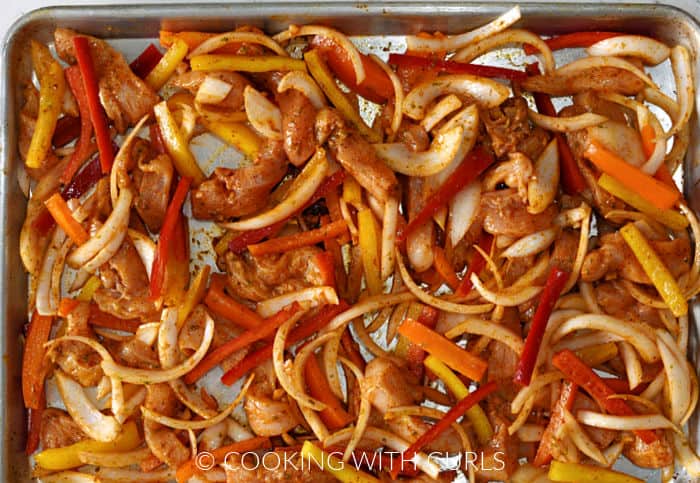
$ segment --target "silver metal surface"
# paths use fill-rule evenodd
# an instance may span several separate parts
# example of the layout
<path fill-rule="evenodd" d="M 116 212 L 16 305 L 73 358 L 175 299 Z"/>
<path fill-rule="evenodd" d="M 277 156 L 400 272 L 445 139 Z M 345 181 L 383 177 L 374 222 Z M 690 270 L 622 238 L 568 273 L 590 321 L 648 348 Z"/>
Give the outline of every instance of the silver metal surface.
<path fill-rule="evenodd" d="M 22 85 L 31 77 L 28 38 L 49 42 L 56 26 L 68 27 L 113 41 L 134 53 L 146 45 L 146 40 L 157 38 L 159 29 L 184 30 L 227 31 L 244 24 L 255 25 L 270 33 L 278 32 L 292 23 L 320 23 L 336 27 L 351 35 L 390 36 L 423 31 L 462 32 L 491 20 L 514 3 L 478 3 L 427 0 L 422 2 L 324 3 L 275 3 L 66 7 L 45 8 L 24 16 L 10 29 L 3 45 L 3 75 L 0 86 L 1 111 L 0 140 L 2 167 L 0 174 L 0 225 L 4 238 L 0 258 L 0 309 L 3 327 L 2 346 L 3 362 L 0 368 L 0 421 L 2 425 L 2 450 L 0 454 L 0 479 L 5 482 L 30 481 L 28 462 L 24 454 L 25 422 L 20 383 L 21 353 L 21 333 L 26 320 L 26 278 L 18 253 L 18 238 L 24 215 L 26 202 L 17 182 L 17 171 L 20 161 L 17 151 L 17 116 Z M 606 3 L 536 3 L 520 2 L 524 17 L 517 25 L 543 34 L 555 34 L 579 30 L 613 30 L 650 35 L 673 44 L 682 43 L 691 49 L 696 60 L 696 72 L 700 72 L 698 57 L 700 50 L 700 4 L 695 0 L 675 0 L 674 5 Z M 685 193 L 693 209 L 700 210 L 700 168 L 694 160 L 700 160 L 700 127 L 695 114 L 692 119 L 692 139 L 685 167 Z M 692 361 L 697 365 L 698 328 L 693 322 L 690 349 Z M 690 420 L 691 439 L 696 446 L 700 436 L 698 415 Z M 692 322 L 700 318 L 700 305 L 693 304 Z M 652 473 L 636 471 L 637 475 L 646 480 Z M 673 85 L 663 85 L 664 90 L 673 94 Z M 660 74 L 658 81 L 670 79 Z"/>

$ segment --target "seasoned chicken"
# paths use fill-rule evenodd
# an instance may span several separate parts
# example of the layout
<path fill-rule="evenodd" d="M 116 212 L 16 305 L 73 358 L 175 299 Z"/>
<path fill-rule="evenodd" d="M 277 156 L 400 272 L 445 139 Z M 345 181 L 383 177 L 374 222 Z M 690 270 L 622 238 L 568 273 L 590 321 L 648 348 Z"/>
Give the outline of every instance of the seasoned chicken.
<path fill-rule="evenodd" d="M 302 166 L 314 154 L 316 147 L 316 141 L 314 137 L 314 125 L 316 117 L 316 109 L 305 95 L 296 89 L 291 89 L 277 95 L 277 100 L 282 116 L 282 131 L 284 138 L 284 150 L 289 161 L 296 166 Z"/>
<path fill-rule="evenodd" d="M 169 81 L 167 85 L 186 90 L 195 96 L 206 77 L 212 77 L 221 81 L 225 82 L 231 86 L 231 90 L 223 100 L 216 104 L 219 107 L 226 108 L 232 111 L 242 111 L 244 107 L 243 89 L 251 83 L 244 77 L 236 72 L 226 71 L 190 71 L 173 76 Z"/>
<path fill-rule="evenodd" d="M 169 201 L 169 196 L 173 179 L 174 169 L 170 157 L 165 153 L 149 160 L 139 161 L 137 168 L 133 174 L 137 194 L 134 203 L 134 207 L 141 218 L 151 232 L 155 233 L 159 232 L 162 226 Z"/>
<path fill-rule="evenodd" d="M 42 413 L 40 431 L 40 439 L 41 445 L 43 450 L 69 446 L 87 438 L 78 425 L 67 412 L 56 408 L 47 408 Z"/>
<path fill-rule="evenodd" d="M 256 368 L 254 382 L 247 393 L 244 407 L 249 425 L 255 434 L 259 436 L 277 436 L 298 426 L 299 422 L 291 408 L 290 403 L 286 394 L 280 399 L 273 398 L 275 376 L 270 361 Z"/>
<path fill-rule="evenodd" d="M 477 452 L 478 456 L 477 460 L 475 464 L 476 476 L 478 481 L 509 481 L 510 477 L 517 467 L 518 449 L 518 441 L 517 436 L 508 434 L 509 420 L 492 407 L 487 411 L 490 422 L 493 428 L 493 435 L 488 444 Z"/>
<path fill-rule="evenodd" d="M 302 461 L 298 451 L 287 457 L 282 451 L 270 456 L 261 455 L 260 460 L 265 462 L 267 469 L 261 464 L 256 466 L 256 459 L 250 456 L 250 461 L 242 460 L 240 455 L 233 454 L 231 458 L 227 459 L 226 471 L 227 483 L 334 483 L 338 481 L 329 472 L 325 471 L 313 460 L 306 458 Z"/>
<path fill-rule="evenodd" d="M 520 238 L 524 236 L 550 227 L 553 219 L 558 210 L 556 206 L 550 205 L 544 212 L 534 215 L 527 212 L 527 206 L 515 189 L 506 189 L 492 192 L 483 193 L 481 199 L 481 210 L 484 217 L 483 225 L 484 230 L 494 235 L 502 235 L 514 238 Z"/>
<path fill-rule="evenodd" d="M 190 450 L 178 437 L 174 430 L 149 419 L 144 419 L 144 435 L 147 446 L 160 461 L 176 468 L 190 458 Z M 176 417 L 179 409 L 179 403 L 175 394 L 167 383 L 147 384 L 147 392 L 144 406 L 161 414 L 172 417 Z"/>
<path fill-rule="evenodd" d="M 556 72 L 527 78 L 522 85 L 525 90 L 544 93 L 556 96 L 562 96 L 574 94 L 590 90 L 597 91 L 611 91 L 626 95 L 636 95 L 646 86 L 640 78 L 628 71 L 614 67 L 593 67 L 563 74 Z"/>
<path fill-rule="evenodd" d="M 549 137 L 546 131 L 531 124 L 528 118 L 528 105 L 523 97 L 514 97 L 508 99 L 499 106 L 481 112 L 481 117 L 492 144 L 495 154 L 500 158 L 504 157 L 511 153 L 519 152 L 531 159 L 536 159 L 548 143 Z"/>
<path fill-rule="evenodd" d="M 647 444 L 635 435 L 633 442 L 627 445 L 623 451 L 624 456 L 636 465 L 645 468 L 662 468 L 673 464 L 674 458 L 674 454 L 673 447 L 665 433 L 661 431 L 656 431 L 657 441 Z"/>
<path fill-rule="evenodd" d="M 98 353 L 82 342 L 72 341 L 65 341 L 55 346 L 51 354 L 54 360 L 65 373 L 85 387 L 97 385 L 103 376 L 103 372 L 100 365 L 102 359 Z M 65 335 L 78 336 L 94 339 L 95 335 L 88 323 L 90 308 L 88 303 L 82 302 L 77 305 L 68 315 L 65 320 L 66 327 Z"/>

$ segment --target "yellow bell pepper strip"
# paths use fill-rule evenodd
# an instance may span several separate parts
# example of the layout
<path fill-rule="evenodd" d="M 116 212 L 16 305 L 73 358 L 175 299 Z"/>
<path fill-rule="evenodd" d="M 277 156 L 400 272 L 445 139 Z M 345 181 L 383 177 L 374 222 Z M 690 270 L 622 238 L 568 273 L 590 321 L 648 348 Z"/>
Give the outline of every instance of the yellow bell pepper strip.
<path fill-rule="evenodd" d="M 186 217 L 181 214 L 179 214 L 171 239 L 168 245 L 169 252 L 167 256 L 162 292 L 163 296 L 163 303 L 167 306 L 172 307 L 181 306 L 184 299 L 190 278 L 189 255 L 189 240 L 188 221 Z"/>
<path fill-rule="evenodd" d="M 362 197 L 362 189 L 358 182 L 353 178 L 346 178 L 343 184 L 343 188 L 342 197 L 345 202 L 359 209 L 363 206 Z"/>
<path fill-rule="evenodd" d="M 61 110 L 66 84 L 63 71 L 60 65 L 53 57 L 46 46 L 38 42 L 31 40 L 31 54 L 33 65 L 39 79 L 40 88 L 39 99 L 39 111 L 31 141 L 27 154 L 26 162 L 27 168 L 40 168 L 52 145 L 52 139 Z"/>
<path fill-rule="evenodd" d="M 100 161 L 103 174 L 109 173 L 114 159 L 114 152 L 106 115 L 102 106 L 99 96 L 99 91 L 98 78 L 95 69 L 90 49 L 90 44 L 88 38 L 81 36 L 76 36 L 73 41 L 77 61 L 83 81 L 85 91 L 88 101 L 88 105 L 90 116 L 93 126 L 100 156 Z"/>
<path fill-rule="evenodd" d="M 456 374 L 451 371 L 448 366 L 434 356 L 428 355 L 424 361 L 424 365 L 443 382 L 448 389 L 453 393 L 456 398 L 460 400 L 469 395 L 469 390 Z M 477 404 L 468 409 L 465 414 L 471 423 L 474 430 L 481 445 L 486 445 L 490 440 L 493 434 L 493 429 L 488 418 L 482 408 Z"/>
<path fill-rule="evenodd" d="M 254 160 L 259 151 L 262 141 L 260 137 L 246 124 L 239 122 L 222 122 L 212 121 L 200 117 L 200 121 L 206 129 L 219 138 L 227 144 L 235 148 L 247 157 Z"/>
<path fill-rule="evenodd" d="M 687 314 L 688 310 L 687 302 L 676 281 L 662 261 L 650 245 L 644 236 L 634 224 L 629 223 L 620 229 L 620 233 L 631 249 L 647 275 L 675 317 L 679 317 Z"/>
<path fill-rule="evenodd" d="M 87 302 L 91 301 L 96 290 L 100 287 L 101 283 L 100 279 L 95 276 L 91 276 L 88 280 L 84 285 L 79 293 L 76 298 L 80 301 Z"/>
<path fill-rule="evenodd" d="M 587 365 L 590 367 L 595 367 L 608 361 L 617 356 L 618 352 L 617 344 L 613 342 L 609 342 L 607 343 L 599 344 L 585 347 L 575 351 L 576 355 Z"/>
<path fill-rule="evenodd" d="M 44 203 L 49 212 L 57 223 L 77 246 L 82 245 L 90 238 L 87 232 L 77 220 L 73 216 L 66 202 L 59 193 L 55 193 L 44 202 Z"/>
<path fill-rule="evenodd" d="M 663 210 L 670 209 L 677 201 L 680 195 L 678 191 L 642 171 L 638 168 L 626 162 L 616 154 L 610 151 L 592 139 L 584 153 L 586 157 L 602 171 L 613 177 L 632 191 L 642 196 L 658 208 Z"/>
<path fill-rule="evenodd" d="M 548 477 L 551 481 L 564 482 L 591 483 L 643 483 L 643 480 L 609 469 L 596 466 L 577 463 L 568 463 L 557 461 L 551 461 Z"/>
<path fill-rule="evenodd" d="M 165 101 L 154 106 L 154 113 L 164 142 L 167 150 L 173 159 L 176 168 L 180 176 L 191 178 L 195 186 L 199 185 L 205 178 L 205 176 L 191 152 Z"/>
<path fill-rule="evenodd" d="M 450 367 L 465 376 L 475 381 L 481 380 L 487 368 L 487 362 L 458 346 L 442 335 L 411 319 L 406 319 L 399 327 L 398 332 L 427 352 L 433 355 Z"/>
<path fill-rule="evenodd" d="M 190 65 L 193 71 L 215 71 L 219 70 L 230 71 L 250 72 L 255 73 L 277 71 L 291 71 L 295 70 L 306 71 L 306 64 L 301 60 L 288 57 L 264 55 L 258 56 L 232 55 L 210 54 L 193 56 L 190 60 Z"/>
<path fill-rule="evenodd" d="M 372 143 L 376 143 L 381 142 L 381 135 L 367 126 L 355 107 L 341 90 L 338 86 L 334 77 L 316 49 L 312 49 L 304 54 L 304 59 L 311 75 L 316 81 L 334 106 L 339 110 L 341 114 L 353 124 L 359 131 L 364 136 Z"/>
<path fill-rule="evenodd" d="M 383 285 L 380 272 L 380 265 L 379 242 L 381 239 L 381 233 L 377 222 L 369 207 L 361 210 L 357 213 L 359 234 L 359 245 L 361 252 L 366 284 L 371 295 L 380 295 L 383 291 Z"/>
<path fill-rule="evenodd" d="M 47 470 L 56 471 L 71 469 L 82 465 L 79 456 L 80 451 L 95 453 L 114 452 L 125 452 L 133 450 L 141 444 L 141 440 L 136 425 L 133 421 L 129 421 L 122 427 L 122 431 L 114 441 L 108 442 L 101 442 L 93 440 L 84 440 L 72 445 L 58 448 L 46 449 L 42 451 L 35 456 L 35 460 L 39 467 Z"/>
<path fill-rule="evenodd" d="M 658 222 L 674 230 L 679 231 L 685 229 L 688 225 L 688 219 L 676 211 L 669 209 L 662 210 L 634 191 L 631 190 L 611 176 L 604 172 L 598 180 L 598 184 L 606 191 Z"/>
<path fill-rule="evenodd" d="M 187 43 L 177 38 L 152 70 L 146 76 L 145 81 L 151 88 L 157 91 L 163 86 L 175 71 L 180 63 L 186 56 L 189 49 Z"/>
<path fill-rule="evenodd" d="M 186 320 L 196 305 L 200 303 L 203 298 L 207 288 L 207 284 L 211 270 L 211 265 L 205 264 L 199 270 L 190 284 L 183 301 L 178 310 L 178 315 L 177 326 L 179 330 L 184 324 Z"/>
<path fill-rule="evenodd" d="M 304 443 L 301 450 L 301 457 L 307 460 L 309 467 L 316 467 L 330 474 L 343 483 L 379 483 L 380 480 L 368 474 L 356 469 L 350 465 L 345 463 L 341 460 L 323 451 L 307 439 Z"/>

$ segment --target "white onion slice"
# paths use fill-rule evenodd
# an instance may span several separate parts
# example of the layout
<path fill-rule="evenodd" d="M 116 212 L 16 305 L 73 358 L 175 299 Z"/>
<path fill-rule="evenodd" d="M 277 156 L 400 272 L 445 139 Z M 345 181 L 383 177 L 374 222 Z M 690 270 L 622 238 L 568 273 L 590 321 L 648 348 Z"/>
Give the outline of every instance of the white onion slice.
<path fill-rule="evenodd" d="M 112 468 L 118 468 L 140 463 L 151 455 L 150 450 L 147 447 L 126 452 L 107 452 L 103 453 L 99 452 L 79 451 L 78 454 L 81 463 L 98 466 Z"/>
<path fill-rule="evenodd" d="M 156 245 L 154 241 L 148 236 L 142 233 L 132 229 L 128 229 L 128 234 L 143 264 L 149 278 L 150 279 L 153 262 L 155 257 Z"/>
<path fill-rule="evenodd" d="M 341 327 L 345 327 L 350 321 L 367 313 L 376 311 L 391 306 L 400 304 L 414 300 L 416 298 L 411 292 L 399 292 L 401 293 L 378 295 L 369 297 L 360 302 L 355 304 L 350 308 L 334 317 L 330 322 L 327 327 L 323 329 L 320 333 L 324 333 L 336 330 Z"/>
<path fill-rule="evenodd" d="M 251 86 L 244 87 L 244 105 L 246 114 L 250 123 L 262 136 L 276 140 L 283 140 L 282 127 L 282 121 L 281 112 L 279 108 L 262 94 Z"/>
<path fill-rule="evenodd" d="M 452 339 L 466 333 L 484 336 L 498 341 L 510 347 L 516 354 L 521 355 L 524 346 L 524 342 L 521 337 L 511 330 L 501 324 L 475 317 L 470 317 L 459 323 L 445 333 L 446 337 Z"/>
<path fill-rule="evenodd" d="M 556 70 L 553 74 L 571 74 L 591 68 L 604 67 L 613 67 L 625 70 L 630 72 L 637 76 L 641 80 L 650 87 L 657 88 L 654 82 L 640 69 L 630 62 L 620 58 L 611 56 L 602 56 L 598 57 L 585 57 L 571 62 Z"/>
<path fill-rule="evenodd" d="M 81 267 L 89 273 L 96 273 L 102 265 L 109 261 L 117 252 L 120 248 L 128 230 L 128 219 L 126 224 L 120 225 L 115 227 L 114 235 L 102 249 L 90 260 Z M 130 190 L 122 190 L 122 192 L 130 192 Z"/>
<path fill-rule="evenodd" d="M 564 376 L 558 371 L 552 371 L 539 375 L 534 373 L 530 384 L 528 386 L 522 387 L 513 399 L 510 406 L 512 414 L 520 413 L 526 402 L 528 400 L 534 395 L 539 394 L 544 388 L 553 383 L 561 380 Z"/>
<path fill-rule="evenodd" d="M 528 192 L 528 212 L 534 214 L 542 213 L 553 201 L 558 191 L 560 174 L 558 144 L 556 139 L 552 139 L 536 161 L 533 168 L 534 175 L 528 183 L 527 194 Z"/>
<path fill-rule="evenodd" d="M 61 257 L 62 248 L 67 242 L 67 238 L 63 229 L 57 228 L 54 233 L 44 256 L 37 280 L 36 293 L 36 309 L 40 315 L 49 316 L 55 315 L 58 309 L 59 300 L 60 294 L 57 294 L 57 289 L 53 282 L 53 276 L 54 268 Z M 71 242 L 68 242 L 68 248 Z"/>
<path fill-rule="evenodd" d="M 470 62 L 488 52 L 507 44 L 528 44 L 536 47 L 543 59 L 544 69 L 545 73 L 549 73 L 555 70 L 556 64 L 550 48 L 539 36 L 527 30 L 515 29 L 508 29 L 488 37 L 478 42 L 466 46 L 455 53 L 451 60 L 463 62 Z"/>
<path fill-rule="evenodd" d="M 674 432 L 672 434 L 674 449 L 675 447 L 677 458 L 686 471 L 691 477 L 698 478 L 700 477 L 700 458 L 690 445 L 689 442 L 685 435 Z"/>
<path fill-rule="evenodd" d="M 274 40 L 266 35 L 254 32 L 234 31 L 219 34 L 208 39 L 200 44 L 188 54 L 188 58 L 209 53 L 227 45 L 233 43 L 245 43 L 261 45 L 271 50 L 280 56 L 288 57 L 288 53 Z"/>
<path fill-rule="evenodd" d="M 394 99 L 394 106 L 391 124 L 390 127 L 391 131 L 390 133 L 389 140 L 391 143 L 401 126 L 403 115 L 403 110 L 396 106 L 402 106 L 403 104 L 404 96 L 403 87 L 399 78 L 392 68 L 384 61 L 374 54 L 370 54 L 370 56 L 380 67 L 387 75 L 391 81 L 394 92 L 393 101 Z"/>
<path fill-rule="evenodd" d="M 472 273 L 470 279 L 476 291 L 486 300 L 496 305 L 507 307 L 517 306 L 530 300 L 536 296 L 542 291 L 543 287 L 539 286 L 517 287 L 515 290 L 511 287 L 498 292 L 494 292 L 485 287 L 476 273 Z"/>
<path fill-rule="evenodd" d="M 127 230 L 133 193 L 130 189 L 122 189 L 119 193 L 117 202 L 106 221 L 88 241 L 75 249 L 68 257 L 68 262 L 73 268 L 82 267 L 93 258 L 116 237 L 124 234 Z"/>
<path fill-rule="evenodd" d="M 345 449 L 343 457 L 343 461 L 348 462 L 353 452 L 361 440 L 364 433 L 367 429 L 371 412 L 371 405 L 367 393 L 368 389 L 363 372 L 353 363 L 344 357 L 340 357 L 339 361 L 344 365 L 352 372 L 359 387 L 360 397 L 360 406 L 355 427 L 352 436 Z"/>
<path fill-rule="evenodd" d="M 409 51 L 416 52 L 434 52 L 439 51 L 450 52 L 456 50 L 465 45 L 476 42 L 502 31 L 506 29 L 518 21 L 521 17 L 521 12 L 519 6 L 515 6 L 487 24 L 468 32 L 443 38 L 426 38 L 414 35 L 406 36 L 406 42 Z"/>
<path fill-rule="evenodd" d="M 640 362 L 635 350 L 629 343 L 623 341 L 617 344 L 625 367 L 625 368 L 630 389 L 633 390 L 642 382 L 643 370 Z"/>
<path fill-rule="evenodd" d="M 467 96 L 476 100 L 480 107 L 489 108 L 498 106 L 509 97 L 509 89 L 504 85 L 490 79 L 467 74 L 444 75 L 432 80 L 423 82 L 414 87 L 406 96 L 403 103 L 403 113 L 414 120 L 422 120 L 428 107 L 433 100 L 442 95 L 453 94 Z"/>
<path fill-rule="evenodd" d="M 57 386 L 62 399 L 69 414 L 82 430 L 92 439 L 103 442 L 109 442 L 115 440 L 119 434 L 121 426 L 117 420 L 113 417 L 102 414 L 94 405 L 87 396 L 83 387 L 60 370 L 56 370 L 55 374 Z"/>
<path fill-rule="evenodd" d="M 693 71 L 690 54 L 687 48 L 681 45 L 676 45 L 671 51 L 671 62 L 676 82 L 676 90 L 679 108 L 679 114 L 673 125 L 665 135 L 669 137 L 679 132 L 682 127 L 687 124 L 693 110 L 695 93 L 693 77 Z"/>
<path fill-rule="evenodd" d="M 319 87 L 311 76 L 305 72 L 301 71 L 291 71 L 283 76 L 277 87 L 277 92 L 281 93 L 291 89 L 297 90 L 306 96 L 313 106 L 317 109 L 323 108 L 326 104 L 325 96 Z"/>
<path fill-rule="evenodd" d="M 307 201 L 311 198 L 323 181 L 329 168 L 325 150 L 321 148 L 317 148 L 315 153 L 292 183 L 284 199 L 271 209 L 247 219 L 229 223 L 222 223 L 221 226 L 238 231 L 244 231 L 262 228 L 283 220 L 287 218 L 302 208 Z"/>
<path fill-rule="evenodd" d="M 502 252 L 501 257 L 510 258 L 524 257 L 536 254 L 548 248 L 554 241 L 558 233 L 558 228 L 549 228 L 544 230 L 527 235 L 523 237 L 515 242 Z"/>
<path fill-rule="evenodd" d="M 576 415 L 577 419 L 583 424 L 599 428 L 624 431 L 641 430 L 666 429 L 671 429 L 675 431 L 681 431 L 670 420 L 659 414 L 650 414 L 635 416 L 617 416 L 586 410 L 579 410 Z"/>
<path fill-rule="evenodd" d="M 655 343 L 649 334 L 648 326 L 636 321 L 624 321 L 607 315 L 599 314 L 584 314 L 572 318 L 566 321 L 552 334 L 551 343 L 555 343 L 571 332 L 582 330 L 598 330 L 614 334 L 621 337 L 626 341 L 633 345 L 645 362 L 651 363 L 659 360 L 660 355 Z"/>
<path fill-rule="evenodd" d="M 336 305 L 340 302 L 338 296 L 334 288 L 329 286 L 316 286 L 291 292 L 261 301 L 257 305 L 256 310 L 259 315 L 266 318 L 275 314 L 292 303 L 297 302 L 306 309 L 315 307 L 326 304 Z"/>
<path fill-rule="evenodd" d="M 290 25 L 288 29 L 272 37 L 276 42 L 281 43 L 285 42 L 293 38 L 303 36 L 317 36 L 329 38 L 346 52 L 354 70 L 356 83 L 361 84 L 365 79 L 366 75 L 361 56 L 359 52 L 352 42 L 343 33 L 331 28 L 319 25 L 305 25 L 301 26 L 295 25 Z"/>
<path fill-rule="evenodd" d="M 207 75 L 204 79 L 196 93 L 195 102 L 206 104 L 215 104 L 219 103 L 225 99 L 231 91 L 233 86 L 227 82 L 213 76 Z"/>
<path fill-rule="evenodd" d="M 579 243 L 571 274 L 562 292 L 563 295 L 568 292 L 575 284 L 578 278 L 588 249 L 589 235 L 590 230 L 591 208 L 584 202 L 582 202 L 581 206 L 577 209 L 583 216 L 581 223 Z"/>
<path fill-rule="evenodd" d="M 440 100 L 430 108 L 420 123 L 426 132 L 430 132 L 435 126 L 447 116 L 461 107 L 462 107 L 462 102 L 455 94 L 449 94 Z"/>
<path fill-rule="evenodd" d="M 534 124 L 550 131 L 561 132 L 572 132 L 592 126 L 600 124 L 608 120 L 605 116 L 600 115 L 593 113 L 585 113 L 573 116 L 565 117 L 548 116 L 529 109 L 528 114 Z"/>
<path fill-rule="evenodd" d="M 636 35 L 622 35 L 598 41 L 586 49 L 587 54 L 591 56 L 607 56 L 636 57 L 641 59 L 645 64 L 652 65 L 656 65 L 662 62 L 668 58 L 670 54 L 670 49 L 664 44 L 649 37 Z"/>
<path fill-rule="evenodd" d="M 568 410 L 564 409 L 563 414 L 566 427 L 566 432 L 580 451 L 597 462 L 604 465 L 607 464 L 607 460 L 598 447 L 590 438 L 581 427 L 573 416 Z"/>
<path fill-rule="evenodd" d="M 150 482 L 159 483 L 165 481 L 171 481 L 175 479 L 175 468 L 169 468 L 161 470 L 146 472 L 139 469 L 107 468 L 100 468 L 98 481 L 102 482 L 107 481 L 112 482 L 117 481 L 121 483 L 146 483 Z"/>
<path fill-rule="evenodd" d="M 394 273 L 395 263 L 395 252 L 394 248 L 399 214 L 398 210 L 399 206 L 397 197 L 389 197 L 386 201 L 384 207 L 384 215 L 382 225 L 381 262 L 381 274 L 382 280 L 386 280 Z"/>
<path fill-rule="evenodd" d="M 672 336 L 662 329 L 658 329 L 656 341 L 663 365 L 667 383 L 668 397 L 669 416 L 672 421 L 677 424 L 681 423 L 683 418 L 691 404 L 689 387 L 691 387 L 690 377 L 687 371 L 687 366 L 678 346 Z"/>
<path fill-rule="evenodd" d="M 43 483 L 100 483 L 102 480 L 91 474 L 74 471 L 62 471 L 62 472 L 41 476 L 40 481 Z"/>
<path fill-rule="evenodd" d="M 150 322 L 148 323 L 144 323 L 139 326 L 134 336 L 135 339 L 139 340 L 148 346 L 152 346 L 155 342 L 158 336 L 160 322 Z"/>
<path fill-rule="evenodd" d="M 448 231 L 451 245 L 455 247 L 467 232 L 476 218 L 479 209 L 481 196 L 481 184 L 479 180 L 475 180 L 460 190 L 451 200 L 449 206 Z"/>
<path fill-rule="evenodd" d="M 143 116 L 136 125 L 129 133 L 122 143 L 114 159 L 110 174 L 110 197 L 113 210 L 117 208 L 119 194 L 119 190 L 131 184 L 127 170 L 128 161 L 131 159 L 133 143 L 137 138 L 138 134 L 150 116 L 150 113 Z"/>
<path fill-rule="evenodd" d="M 405 143 L 375 144 L 374 148 L 378 156 L 383 159 L 390 168 L 396 172 L 410 176 L 418 176 L 425 177 L 439 173 L 452 163 L 460 149 L 463 138 L 464 130 L 459 126 L 445 133 L 437 135 L 433 140 L 430 147 L 427 151 L 417 152 L 411 151 Z"/>

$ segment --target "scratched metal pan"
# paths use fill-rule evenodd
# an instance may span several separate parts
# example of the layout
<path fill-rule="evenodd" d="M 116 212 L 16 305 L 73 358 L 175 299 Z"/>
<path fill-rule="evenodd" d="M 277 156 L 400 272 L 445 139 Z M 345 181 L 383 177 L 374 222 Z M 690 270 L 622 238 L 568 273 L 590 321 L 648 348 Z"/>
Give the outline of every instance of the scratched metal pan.
<path fill-rule="evenodd" d="M 17 181 L 20 162 L 17 147 L 17 119 L 22 85 L 32 79 L 28 42 L 31 38 L 50 43 L 55 27 L 71 28 L 106 39 L 130 59 L 134 58 L 150 40 L 157 38 L 159 29 L 182 30 L 227 31 L 244 24 L 255 25 L 271 34 L 283 30 L 290 23 L 320 23 L 336 27 L 357 37 L 360 45 L 382 55 L 391 50 L 401 49 L 401 35 L 421 31 L 462 32 L 491 20 L 513 5 L 502 3 L 478 3 L 424 0 L 420 2 L 324 3 L 263 3 L 231 4 L 86 6 L 45 8 L 25 15 L 12 26 L 3 43 L 2 77 L 0 87 L 0 154 L 3 160 L 0 175 L 0 226 L 4 239 L 0 253 L 0 314 L 2 326 L 2 363 L 0 367 L 0 421 L 2 425 L 2 450 L 0 454 L 0 480 L 7 482 L 29 482 L 30 467 L 23 450 L 26 432 L 20 385 L 22 331 L 27 319 L 27 281 L 18 253 L 19 232 L 24 218 L 26 202 Z M 543 34 L 555 34 L 580 30 L 611 30 L 650 35 L 672 44 L 681 43 L 690 48 L 696 60 L 696 72 L 700 72 L 697 61 L 700 50 L 700 5 L 693 0 L 668 0 L 676 5 L 605 3 L 521 3 L 523 17 L 518 26 Z M 700 188 L 696 188 L 700 170 L 692 160 L 700 158 L 700 128 L 695 114 L 692 119 L 692 139 L 685 167 L 685 192 L 694 210 L 700 208 Z M 673 95 L 673 80 L 667 65 L 652 72 L 653 77 L 666 93 Z M 490 58 L 488 62 L 519 64 L 518 53 L 508 52 L 506 56 Z M 694 322 L 691 335 L 691 358 L 697 364 L 698 327 Z M 700 435 L 699 417 L 695 416 L 690 421 L 691 440 L 697 445 Z M 658 475 L 636 469 L 635 475 L 647 481 L 658 480 Z M 693 322 L 700 316 L 700 307 L 695 303 L 691 314 Z M 567 62 L 566 54 L 558 54 L 558 62 Z M 679 473 L 676 481 L 689 481 Z"/>

